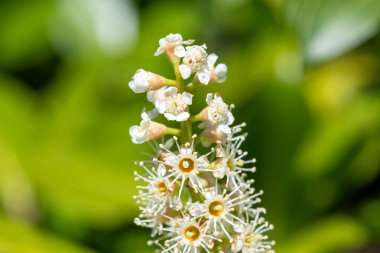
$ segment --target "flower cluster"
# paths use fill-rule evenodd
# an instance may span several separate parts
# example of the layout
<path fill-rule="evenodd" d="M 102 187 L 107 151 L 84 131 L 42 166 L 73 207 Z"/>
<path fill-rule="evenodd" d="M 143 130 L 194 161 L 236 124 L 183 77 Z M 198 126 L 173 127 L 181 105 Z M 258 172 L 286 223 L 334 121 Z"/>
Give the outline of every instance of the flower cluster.
<path fill-rule="evenodd" d="M 134 143 L 154 141 L 152 145 L 154 152 L 150 160 L 137 162 L 142 168 L 144 173 L 135 172 L 135 178 L 144 184 L 138 187 L 138 193 L 135 197 L 140 208 L 141 212 L 135 223 L 152 229 L 152 239 L 148 244 L 157 245 L 162 253 L 238 252 L 247 253 L 273 253 L 273 241 L 268 240 L 266 232 L 274 228 L 262 217 L 266 210 L 258 206 L 262 192 L 253 188 L 253 179 L 247 179 L 247 173 L 255 171 L 255 159 L 247 159 L 247 152 L 242 151 L 241 146 L 247 136 L 241 131 L 245 124 L 233 125 L 235 120 L 231 111 L 233 106 L 225 103 L 220 94 L 206 94 L 206 107 L 197 114 L 192 115 L 189 108 L 193 100 L 192 90 L 209 84 L 226 81 L 227 68 L 225 64 L 215 65 L 218 57 L 214 54 L 208 54 L 205 45 L 193 45 L 193 40 L 183 40 L 181 34 L 170 34 L 160 40 L 156 55 L 166 54 L 174 69 L 176 79 L 172 80 L 141 69 L 136 72 L 128 86 L 136 93 L 146 92 L 148 101 L 153 104 L 153 109 L 147 112 L 143 110 L 140 125 L 130 127 L 130 134 Z M 173 128 L 152 120 L 161 114 L 169 121 L 180 121 L 180 128 Z M 196 151 L 199 143 L 211 150 L 207 154 L 201 154 Z M 198 122 L 199 136 L 193 133 L 192 125 Z M 173 135 L 166 141 L 162 138 L 166 135 Z M 157 143 L 158 138 L 163 143 Z M 191 77 L 191 82 L 186 82 Z"/>

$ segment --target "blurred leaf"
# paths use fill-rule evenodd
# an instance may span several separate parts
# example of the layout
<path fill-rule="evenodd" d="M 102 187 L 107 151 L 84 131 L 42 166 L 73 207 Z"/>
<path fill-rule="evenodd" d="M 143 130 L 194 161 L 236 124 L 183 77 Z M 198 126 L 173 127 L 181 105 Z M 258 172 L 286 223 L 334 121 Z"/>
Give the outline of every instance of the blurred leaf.
<path fill-rule="evenodd" d="M 279 244 L 279 252 L 288 253 L 320 253 L 341 252 L 344 250 L 350 249 L 365 245 L 368 239 L 368 232 L 364 226 L 353 219 L 345 216 L 337 215 L 326 219 L 318 221 L 311 225 L 306 227 L 292 236 L 292 237 L 285 242 L 283 246 Z"/>
<path fill-rule="evenodd" d="M 131 50 L 135 46 L 138 34 L 137 27 L 137 14 L 131 1 L 113 0 L 104 1 L 100 0 L 86 1 L 80 0 L 75 2 L 68 0 L 57 0 L 56 10 L 50 31 L 52 40 L 55 47 L 61 51 L 64 55 L 76 58 L 81 57 L 92 58 L 102 56 L 108 56 L 117 57 Z"/>
<path fill-rule="evenodd" d="M 0 17 L 0 65 L 8 67 L 19 67 L 44 57 L 48 50 L 47 28 L 53 5 L 51 4 L 55 1 L 5 1 L 0 8 L 3 8 Z"/>
<path fill-rule="evenodd" d="M 29 226 L 0 216 L 0 252 L 9 253 L 69 253 L 90 253 L 95 251 L 89 250 L 71 243 L 47 234 Z"/>
<path fill-rule="evenodd" d="M 366 223 L 369 229 L 370 229 L 374 232 L 373 234 L 373 238 L 371 238 L 375 241 L 379 241 L 380 237 L 380 221 L 379 217 L 380 211 L 380 201 L 378 196 L 375 197 L 375 198 L 362 205 L 360 212 L 360 217 L 364 223 Z"/>
<path fill-rule="evenodd" d="M 363 96 L 348 107 L 340 116 L 316 126 L 309 136 L 299 148 L 299 153 L 295 158 L 297 170 L 300 175 L 310 178 L 320 176 L 329 172 L 344 159 L 357 142 L 363 138 L 367 138 L 372 133 L 379 129 L 380 123 L 380 99 L 375 96 L 371 96 L 367 97 Z"/>
<path fill-rule="evenodd" d="M 319 62 L 329 60 L 340 55 L 357 46 L 376 34 L 379 28 L 380 16 L 380 2 L 376 0 L 326 0 L 308 1 L 294 0 L 290 1 L 286 9 L 286 15 L 289 23 L 294 26 L 302 39 L 307 60 L 313 62 Z"/>

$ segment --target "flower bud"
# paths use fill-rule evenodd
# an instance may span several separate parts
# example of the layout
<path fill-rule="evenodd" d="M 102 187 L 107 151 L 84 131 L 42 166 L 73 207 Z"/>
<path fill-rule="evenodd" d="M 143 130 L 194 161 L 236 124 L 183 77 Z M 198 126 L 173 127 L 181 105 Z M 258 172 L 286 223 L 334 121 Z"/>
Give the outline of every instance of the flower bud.
<path fill-rule="evenodd" d="M 179 62 L 179 58 L 182 57 L 183 53 L 185 50 L 183 46 L 184 45 L 188 45 L 192 44 L 195 40 L 189 40 L 183 41 L 182 35 L 178 33 L 174 34 L 170 33 L 170 34 L 165 37 L 166 38 L 161 38 L 159 41 L 159 47 L 155 53 L 154 55 L 157 56 L 164 53 L 166 54 L 168 58 L 172 63 L 177 62 Z"/>
<path fill-rule="evenodd" d="M 155 122 L 150 120 L 150 119 L 147 113 L 143 112 L 141 116 L 142 116 L 142 121 L 141 121 L 139 126 L 135 125 L 130 127 L 129 132 L 132 139 L 132 142 L 136 144 L 140 144 L 147 141 L 154 140 L 160 138 L 165 135 L 166 131 L 166 126 L 160 123 Z"/>
<path fill-rule="evenodd" d="M 144 69 L 140 69 L 138 70 L 137 70 L 132 79 L 129 83 L 129 87 L 136 93 L 142 93 L 147 91 L 156 90 L 160 88 L 165 85 L 166 80 L 165 78 L 161 76 L 148 71 L 142 70 Z"/>
<path fill-rule="evenodd" d="M 226 125 L 222 124 L 218 125 L 219 124 L 213 124 L 206 122 L 202 122 L 199 126 L 199 127 L 204 129 L 201 135 L 202 139 L 202 144 L 207 147 L 214 143 L 216 143 L 219 141 L 224 141 L 231 133 L 231 128 Z"/>

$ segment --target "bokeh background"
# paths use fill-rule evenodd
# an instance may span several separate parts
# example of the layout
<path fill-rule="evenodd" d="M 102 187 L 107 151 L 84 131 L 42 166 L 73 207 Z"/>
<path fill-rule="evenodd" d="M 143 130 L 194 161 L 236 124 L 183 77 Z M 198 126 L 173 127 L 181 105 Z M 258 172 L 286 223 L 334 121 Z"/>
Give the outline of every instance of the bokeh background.
<path fill-rule="evenodd" d="M 154 252 L 153 248 L 146 246 L 150 231 L 133 225 L 133 218 L 139 213 L 133 197 L 135 184 L 133 180 L 134 160 L 142 158 L 141 150 L 149 150 L 147 145 L 132 145 L 128 132 L 130 126 L 139 122 L 141 108 L 150 106 L 143 95 L 135 95 L 127 86 L 136 69 L 143 68 L 173 78 L 171 67 L 164 56 L 153 57 L 159 39 L 171 32 L 179 32 L 186 38 L 194 38 L 198 44 L 204 43 L 229 66 L 228 82 L 198 91 L 194 111 L 200 110 L 205 104 L 203 98 L 207 92 L 219 91 L 227 102 L 235 104 L 236 123 L 247 121 L 249 137 L 244 146 L 258 161 L 258 171 L 253 175 L 257 188 L 264 189 L 263 204 L 268 210 L 267 218 L 276 226 L 270 236 L 277 241 L 276 250 L 280 253 L 380 252 L 380 0 L 223 0 L 169 1 L 147 0 L 142 1 L 114 0 L 2 0 L 0 4 L 0 253 L 99 253 Z"/>

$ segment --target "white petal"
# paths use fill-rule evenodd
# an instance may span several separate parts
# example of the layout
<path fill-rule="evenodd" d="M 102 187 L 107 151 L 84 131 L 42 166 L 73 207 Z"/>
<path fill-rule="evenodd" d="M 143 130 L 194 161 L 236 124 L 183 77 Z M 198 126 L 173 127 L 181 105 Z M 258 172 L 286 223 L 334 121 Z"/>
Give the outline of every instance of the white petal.
<path fill-rule="evenodd" d="M 176 121 L 180 122 L 185 121 L 190 117 L 190 114 L 187 112 L 183 112 L 179 114 L 178 114 L 176 118 Z"/>
<path fill-rule="evenodd" d="M 218 58 L 219 57 L 215 54 L 210 54 L 209 56 L 208 54 L 207 63 L 209 67 L 210 68 L 214 66 Z"/>
<path fill-rule="evenodd" d="M 181 42 L 182 40 L 182 35 L 178 33 L 172 34 L 171 32 L 170 34 L 166 36 L 165 41 L 166 42 L 172 43 L 175 42 Z"/>
<path fill-rule="evenodd" d="M 188 40 L 181 42 L 185 45 L 192 45 L 190 44 L 194 43 L 195 40 L 191 39 L 189 40 Z"/>
<path fill-rule="evenodd" d="M 144 143 L 142 142 L 146 141 L 148 134 L 146 131 L 140 131 L 142 130 L 140 126 L 139 126 L 133 125 L 135 126 L 130 127 L 129 132 L 133 143 L 137 144 Z"/>
<path fill-rule="evenodd" d="M 164 165 L 163 164 L 159 164 L 159 166 L 157 170 L 159 176 L 163 177 L 163 175 L 164 177 L 166 173 L 166 169 Z"/>
<path fill-rule="evenodd" d="M 190 105 L 192 104 L 192 101 L 193 95 L 189 93 L 185 92 L 183 92 L 182 95 L 182 99 L 185 104 Z"/>
<path fill-rule="evenodd" d="M 228 121 L 227 119 L 227 124 L 230 125 L 234 122 L 234 118 L 233 114 L 229 111 L 227 113 L 227 117 Z"/>
<path fill-rule="evenodd" d="M 150 74 L 150 72 L 148 72 L 142 69 L 138 69 L 135 73 L 128 85 L 135 93 L 141 93 L 146 91 L 149 86 Z"/>
<path fill-rule="evenodd" d="M 141 118 L 144 120 L 149 120 L 150 119 L 148 113 L 147 114 L 144 110 L 141 115 Z"/>
<path fill-rule="evenodd" d="M 147 94 L 147 100 L 150 102 L 154 103 L 156 98 L 157 91 L 148 91 Z"/>
<path fill-rule="evenodd" d="M 163 49 L 160 47 L 159 47 L 154 54 L 154 56 L 158 56 L 164 53 Z"/>
<path fill-rule="evenodd" d="M 166 105 L 164 100 L 160 100 L 156 101 L 155 105 L 157 110 L 160 114 L 163 114 L 164 113 L 166 109 Z"/>
<path fill-rule="evenodd" d="M 228 72 L 227 65 L 225 64 L 218 64 L 215 69 L 214 72 L 217 79 L 217 82 L 222 83 L 220 82 L 224 82 L 227 78 L 226 76 L 227 74 L 227 70 Z"/>
<path fill-rule="evenodd" d="M 139 126 L 135 125 L 134 125 L 130 127 L 129 130 L 129 134 L 132 136 L 136 135 L 136 132 Z"/>
<path fill-rule="evenodd" d="M 136 93 L 141 93 L 145 92 L 149 85 L 148 83 L 144 84 L 139 83 L 134 80 L 131 80 L 128 85 L 129 85 L 130 88 Z"/>
<path fill-rule="evenodd" d="M 177 93 L 178 91 L 179 90 L 175 87 L 169 86 L 171 87 L 166 87 L 165 94 L 168 95 L 173 95 Z"/>
<path fill-rule="evenodd" d="M 156 108 L 154 109 L 153 109 L 147 112 L 147 113 L 149 116 L 149 118 L 150 120 L 155 118 L 159 116 L 159 113 Z"/>
<path fill-rule="evenodd" d="M 211 104 L 213 100 L 213 94 L 212 93 L 208 93 L 206 97 L 206 102 L 208 105 L 212 105 Z"/>
<path fill-rule="evenodd" d="M 184 47 L 181 45 L 177 46 L 176 46 L 174 50 L 174 54 L 178 57 L 180 57 L 180 58 L 185 56 L 186 51 Z"/>
<path fill-rule="evenodd" d="M 190 77 L 191 73 L 191 69 L 187 66 L 183 64 L 182 63 L 179 67 L 180 72 L 183 79 L 186 79 Z"/>
<path fill-rule="evenodd" d="M 231 128 L 226 125 L 222 124 L 224 125 L 219 125 L 218 128 L 218 130 L 225 134 L 230 134 L 232 133 Z"/>
<path fill-rule="evenodd" d="M 166 38 L 161 38 L 159 41 L 159 43 L 160 47 L 164 46 L 166 42 Z"/>
<path fill-rule="evenodd" d="M 200 82 L 206 85 L 209 83 L 210 77 L 210 73 L 209 71 L 205 69 L 206 70 L 201 71 L 203 72 L 198 72 L 198 78 Z"/>
<path fill-rule="evenodd" d="M 176 116 L 170 113 L 164 113 L 164 115 L 168 120 L 172 121 L 176 120 Z"/>

